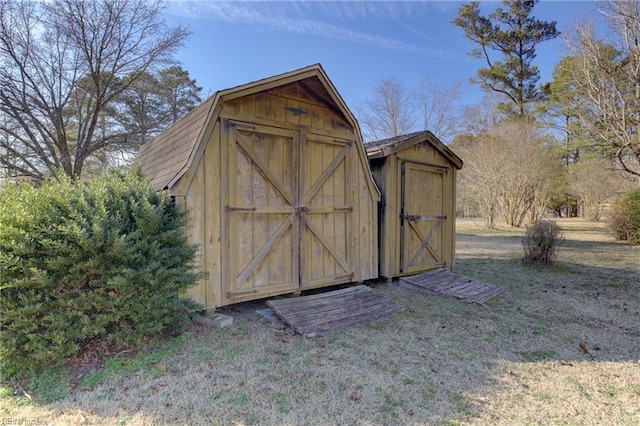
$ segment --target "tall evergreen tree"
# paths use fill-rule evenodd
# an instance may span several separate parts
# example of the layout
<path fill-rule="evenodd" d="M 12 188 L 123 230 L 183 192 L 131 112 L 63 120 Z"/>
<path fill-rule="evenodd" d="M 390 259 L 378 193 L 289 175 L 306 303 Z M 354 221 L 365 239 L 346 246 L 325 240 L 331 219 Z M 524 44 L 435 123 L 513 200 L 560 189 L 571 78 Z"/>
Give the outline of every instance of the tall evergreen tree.
<path fill-rule="evenodd" d="M 486 17 L 481 14 L 478 1 L 462 5 L 453 23 L 462 29 L 467 38 L 478 45 L 469 55 L 486 61 L 488 67 L 478 70 L 476 79 L 471 81 L 478 84 L 484 89 L 497 92 L 506 96 L 510 100 L 501 107 L 511 114 L 522 116 L 527 115 L 529 111 L 526 105 L 540 100 L 543 94 L 536 85 L 540 77 L 538 68 L 531 63 L 536 56 L 535 48 L 541 42 L 555 38 L 560 34 L 557 30 L 555 21 L 547 22 L 538 20 L 530 14 L 538 0 L 504 0 L 503 4 L 509 9 L 498 8 Z M 494 58 L 496 51 L 500 59 Z"/>
<path fill-rule="evenodd" d="M 135 77 L 135 82 L 129 86 L 128 90 L 122 94 L 117 103 L 117 118 L 120 124 L 126 129 L 129 136 L 131 151 L 136 152 L 140 145 L 147 142 L 199 104 L 202 100 L 201 95 L 202 88 L 197 85 L 195 80 L 190 78 L 189 73 L 179 66 L 171 66 L 161 70 L 156 75 L 145 72 L 140 75 L 136 73 L 129 78 Z"/>
<path fill-rule="evenodd" d="M 149 140 L 159 132 L 165 115 L 166 107 L 158 94 L 159 90 L 159 83 L 157 77 L 145 71 L 142 75 L 137 75 L 133 84 L 131 84 L 128 90 L 122 94 L 117 105 L 117 119 L 126 130 L 131 139 L 135 140 L 135 145 L 139 146 Z"/>
<path fill-rule="evenodd" d="M 567 166 L 578 161 L 582 155 L 589 151 L 594 151 L 596 143 L 591 135 L 580 121 L 581 116 L 587 113 L 585 103 L 585 92 L 576 84 L 575 77 L 578 65 L 578 58 L 570 55 L 561 59 L 554 68 L 552 81 L 541 86 L 546 99 L 540 105 L 539 111 L 543 114 L 544 119 L 550 127 L 560 131 L 564 134 L 564 145 L 561 150 Z"/>
<path fill-rule="evenodd" d="M 196 85 L 196 79 L 191 79 L 189 73 L 179 66 L 172 66 L 159 71 L 158 78 L 162 98 L 166 103 L 168 115 L 166 124 L 170 124 L 176 121 L 200 103 L 202 102 L 201 93 L 203 88 Z"/>

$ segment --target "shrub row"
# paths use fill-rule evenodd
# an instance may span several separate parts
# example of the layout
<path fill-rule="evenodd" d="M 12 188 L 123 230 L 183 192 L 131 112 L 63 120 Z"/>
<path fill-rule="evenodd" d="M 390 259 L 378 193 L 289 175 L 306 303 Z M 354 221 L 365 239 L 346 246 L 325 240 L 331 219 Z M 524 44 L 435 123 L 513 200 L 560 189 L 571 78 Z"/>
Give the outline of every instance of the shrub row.
<path fill-rule="evenodd" d="M 63 364 L 67 358 L 87 348 L 114 346 L 131 347 L 139 344 L 149 335 L 168 330 L 179 330 L 187 317 L 187 305 L 178 297 L 181 291 L 195 284 L 198 277 L 193 269 L 192 261 L 196 248 L 188 244 L 185 229 L 187 216 L 166 196 L 156 193 L 138 170 L 111 172 L 87 184 L 73 182 L 63 177 L 45 182 L 38 188 L 25 183 L 8 185 L 0 190 L 0 267 L 2 271 L 0 285 L 0 368 L 4 377 L 23 376 Z"/>
<path fill-rule="evenodd" d="M 635 244 L 640 244 L 640 187 L 626 193 L 613 203 L 611 212 L 609 216 L 609 223 L 612 231 L 616 239 L 621 240 L 629 241 Z"/>

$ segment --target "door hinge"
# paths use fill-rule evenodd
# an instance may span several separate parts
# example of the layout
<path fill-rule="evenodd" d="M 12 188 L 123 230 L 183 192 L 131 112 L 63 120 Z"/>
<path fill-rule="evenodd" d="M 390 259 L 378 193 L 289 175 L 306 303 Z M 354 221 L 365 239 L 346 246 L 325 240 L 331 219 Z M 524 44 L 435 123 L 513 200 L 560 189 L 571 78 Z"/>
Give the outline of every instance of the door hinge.
<path fill-rule="evenodd" d="M 225 207 L 225 212 L 254 212 L 258 209 L 255 207 L 233 207 L 228 205 L 230 204 L 226 204 Z"/>
<path fill-rule="evenodd" d="M 351 273 L 339 276 L 334 277 L 334 280 L 341 280 L 347 278 L 351 280 L 353 280 L 354 274 L 356 273 L 352 272 Z"/>
<path fill-rule="evenodd" d="M 255 128 L 257 127 L 253 125 L 248 123 L 232 120 L 230 119 L 226 119 L 226 126 L 228 127 L 232 127 L 240 129 L 253 130 L 257 129 Z"/>
<path fill-rule="evenodd" d="M 414 222 L 432 220 L 446 220 L 447 216 L 445 215 L 435 216 L 431 216 L 409 215 L 403 215 L 403 219 Z"/>
<path fill-rule="evenodd" d="M 228 292 L 226 293 L 226 297 L 227 299 L 231 299 L 247 295 L 257 294 L 257 290 L 254 289 L 254 290 L 245 291 L 241 292 Z"/>

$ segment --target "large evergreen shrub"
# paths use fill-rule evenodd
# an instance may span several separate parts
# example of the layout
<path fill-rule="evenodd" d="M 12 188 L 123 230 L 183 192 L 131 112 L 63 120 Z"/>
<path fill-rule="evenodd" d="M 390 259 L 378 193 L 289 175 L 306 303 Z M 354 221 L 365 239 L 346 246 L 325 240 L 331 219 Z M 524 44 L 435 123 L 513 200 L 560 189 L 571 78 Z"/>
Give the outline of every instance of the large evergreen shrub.
<path fill-rule="evenodd" d="M 24 375 L 62 364 L 68 357 L 78 353 L 89 345 L 93 347 L 119 346 L 130 347 L 140 343 L 146 336 L 166 330 L 179 330 L 187 314 L 186 305 L 178 296 L 181 291 L 195 284 L 198 275 L 193 271 L 192 261 L 196 248 L 188 244 L 185 231 L 187 215 L 173 204 L 169 197 L 156 193 L 139 170 L 125 172 L 112 172 L 85 185 L 60 177 L 59 182 L 47 181 L 39 189 L 25 183 L 10 185 L 0 190 L 0 309 L 0 366 L 3 376 Z"/>
<path fill-rule="evenodd" d="M 611 212 L 609 216 L 609 223 L 612 231 L 616 239 L 621 240 L 626 240 L 640 245 L 640 187 L 628 192 L 623 195 L 613 203 Z"/>

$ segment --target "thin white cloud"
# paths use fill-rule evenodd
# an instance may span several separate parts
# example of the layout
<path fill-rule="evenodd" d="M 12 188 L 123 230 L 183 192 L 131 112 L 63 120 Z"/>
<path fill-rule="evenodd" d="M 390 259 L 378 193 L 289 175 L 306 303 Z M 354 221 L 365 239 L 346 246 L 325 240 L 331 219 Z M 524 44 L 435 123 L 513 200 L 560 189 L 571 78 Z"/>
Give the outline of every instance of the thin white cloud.
<path fill-rule="evenodd" d="M 399 19 L 403 17 L 414 17 L 416 13 L 423 12 L 428 5 L 429 8 L 432 3 L 417 1 L 324 1 L 320 2 L 306 1 L 302 3 L 309 7 L 317 7 L 321 5 L 322 9 L 326 14 L 336 18 L 346 20 L 375 18 L 394 19 Z"/>
<path fill-rule="evenodd" d="M 196 19 L 216 20 L 241 25 L 253 25 L 281 32 L 315 36 L 342 40 L 387 50 L 433 57 L 448 57 L 446 50 L 421 46 L 365 32 L 356 31 L 317 19 L 308 19 L 309 15 L 316 15 L 320 12 L 342 20 L 372 18 L 399 18 L 411 13 L 412 4 L 406 5 L 402 2 L 250 2 L 184 1 L 172 1 L 167 4 L 167 12 L 173 15 Z"/>

